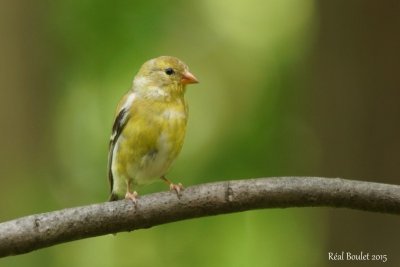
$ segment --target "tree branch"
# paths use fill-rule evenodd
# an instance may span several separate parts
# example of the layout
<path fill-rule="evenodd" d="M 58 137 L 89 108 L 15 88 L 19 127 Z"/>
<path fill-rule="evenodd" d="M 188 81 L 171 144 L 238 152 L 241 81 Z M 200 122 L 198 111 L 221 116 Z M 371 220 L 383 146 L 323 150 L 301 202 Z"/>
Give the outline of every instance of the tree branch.
<path fill-rule="evenodd" d="M 400 186 L 335 178 L 299 177 L 281 177 L 279 178 L 263 178 L 210 183 L 190 187 L 184 190 L 182 195 L 179 199 L 173 192 L 163 192 L 142 196 L 138 200 L 136 206 L 130 201 L 125 200 L 72 208 L 24 217 L 0 224 L 0 257 L 25 253 L 38 249 L 70 241 L 107 234 L 146 228 L 171 222 L 200 217 L 264 208 L 315 207 L 319 206 L 336 207 L 342 207 L 367 211 L 396 214 L 400 215 Z"/>

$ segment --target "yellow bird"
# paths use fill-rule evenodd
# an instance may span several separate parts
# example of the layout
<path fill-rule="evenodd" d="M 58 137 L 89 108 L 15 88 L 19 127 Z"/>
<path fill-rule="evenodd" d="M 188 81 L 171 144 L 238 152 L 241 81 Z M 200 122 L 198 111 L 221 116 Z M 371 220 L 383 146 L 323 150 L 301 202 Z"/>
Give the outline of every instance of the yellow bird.
<path fill-rule="evenodd" d="M 167 56 L 161 56 L 144 63 L 134 79 L 132 89 L 128 91 L 118 104 L 110 141 L 108 163 L 109 180 L 111 188 L 110 201 L 126 198 L 136 202 L 137 193 L 133 190 L 136 186 L 150 183 L 160 179 L 169 184 L 171 190 L 175 190 L 179 194 L 182 188 L 182 184 L 174 184 L 165 177 L 166 173 L 181 150 L 185 136 L 188 113 L 188 106 L 184 97 L 186 85 L 199 82 L 195 76 L 189 72 L 187 65 L 175 57 Z"/>

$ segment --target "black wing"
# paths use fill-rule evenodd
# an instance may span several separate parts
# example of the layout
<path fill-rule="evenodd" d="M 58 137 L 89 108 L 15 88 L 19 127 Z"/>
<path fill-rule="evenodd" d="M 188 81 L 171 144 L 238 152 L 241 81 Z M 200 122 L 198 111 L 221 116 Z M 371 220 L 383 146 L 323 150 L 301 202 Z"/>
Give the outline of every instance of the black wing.
<path fill-rule="evenodd" d="M 111 196 L 110 195 L 110 200 L 115 200 L 112 193 L 113 187 L 113 176 L 111 166 L 112 168 L 112 163 L 113 153 L 115 145 L 129 118 L 128 117 L 128 113 L 126 108 L 122 108 L 116 117 L 112 128 L 112 134 L 110 140 L 109 146 L 108 163 L 108 175 L 109 179 Z"/>

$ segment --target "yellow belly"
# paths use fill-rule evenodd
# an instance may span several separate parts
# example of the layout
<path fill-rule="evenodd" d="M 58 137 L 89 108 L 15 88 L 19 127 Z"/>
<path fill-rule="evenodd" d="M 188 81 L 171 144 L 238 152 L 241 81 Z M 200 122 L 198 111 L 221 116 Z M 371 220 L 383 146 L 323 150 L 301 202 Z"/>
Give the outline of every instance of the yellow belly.
<path fill-rule="evenodd" d="M 166 173 L 179 153 L 182 147 L 186 130 L 187 115 L 185 104 L 181 101 L 173 105 L 170 103 L 157 105 L 153 103 L 147 109 L 133 110 L 128 123 L 122 132 L 115 146 L 113 156 L 112 169 L 114 180 L 114 189 L 117 191 L 122 191 L 126 189 L 126 180 L 130 179 L 133 185 L 140 185 L 153 182 Z"/>
<path fill-rule="evenodd" d="M 134 183 L 141 185 L 142 184 L 150 183 L 157 179 L 163 175 L 165 175 L 177 155 L 176 151 L 173 150 L 175 146 L 181 147 L 183 144 L 177 144 L 174 140 L 173 136 L 175 136 L 173 133 L 172 135 L 162 132 L 158 138 L 155 148 L 150 150 L 149 152 L 142 156 L 138 162 L 128 162 L 127 167 L 127 171 L 129 176 L 134 178 Z"/>

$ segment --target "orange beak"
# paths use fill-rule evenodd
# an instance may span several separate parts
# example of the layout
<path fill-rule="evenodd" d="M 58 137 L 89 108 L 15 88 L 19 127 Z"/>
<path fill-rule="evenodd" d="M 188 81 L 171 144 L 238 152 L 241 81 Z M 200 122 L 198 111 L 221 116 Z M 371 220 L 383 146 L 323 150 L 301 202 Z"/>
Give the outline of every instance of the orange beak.
<path fill-rule="evenodd" d="M 198 83 L 198 81 L 196 77 L 191 73 L 188 71 L 187 71 L 182 74 L 181 83 L 184 84 L 189 84 Z"/>

